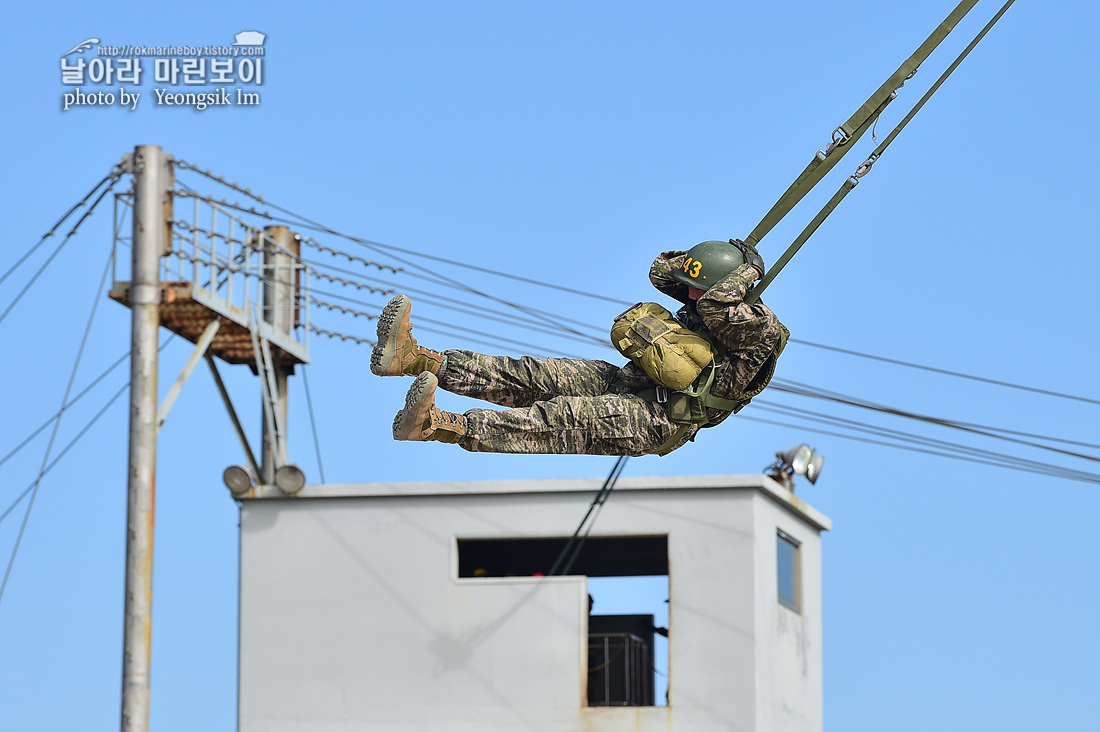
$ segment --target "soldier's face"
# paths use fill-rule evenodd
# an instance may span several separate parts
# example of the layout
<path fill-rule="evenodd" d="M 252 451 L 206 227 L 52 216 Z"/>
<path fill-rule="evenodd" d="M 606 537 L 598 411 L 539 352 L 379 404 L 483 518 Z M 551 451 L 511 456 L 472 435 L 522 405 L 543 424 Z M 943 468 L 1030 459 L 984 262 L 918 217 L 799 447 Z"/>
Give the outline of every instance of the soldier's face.
<path fill-rule="evenodd" d="M 688 295 L 690 300 L 697 301 L 705 294 L 705 290 L 699 289 L 688 285 Z"/>

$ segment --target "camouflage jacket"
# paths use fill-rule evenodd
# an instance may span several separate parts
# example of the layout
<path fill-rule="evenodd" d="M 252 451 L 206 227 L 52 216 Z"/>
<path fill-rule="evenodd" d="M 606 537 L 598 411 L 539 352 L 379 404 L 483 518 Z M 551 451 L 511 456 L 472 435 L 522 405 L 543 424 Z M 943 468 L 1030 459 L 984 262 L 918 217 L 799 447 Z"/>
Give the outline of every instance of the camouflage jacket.
<path fill-rule="evenodd" d="M 696 302 L 689 299 L 687 286 L 676 281 L 671 274 L 683 265 L 685 251 L 668 251 L 660 254 L 651 265 L 650 280 L 657 289 L 684 304 L 675 315 L 683 325 L 707 336 L 725 348 L 725 353 L 718 358 L 711 394 L 724 399 L 741 400 L 754 395 L 760 385 L 755 378 L 779 346 L 782 332 L 787 331 L 771 310 L 760 301 L 749 305 L 744 302 L 745 295 L 758 276 L 750 265 L 743 265 L 717 282 Z M 712 409 L 708 412 L 713 424 L 723 421 L 730 413 Z"/>

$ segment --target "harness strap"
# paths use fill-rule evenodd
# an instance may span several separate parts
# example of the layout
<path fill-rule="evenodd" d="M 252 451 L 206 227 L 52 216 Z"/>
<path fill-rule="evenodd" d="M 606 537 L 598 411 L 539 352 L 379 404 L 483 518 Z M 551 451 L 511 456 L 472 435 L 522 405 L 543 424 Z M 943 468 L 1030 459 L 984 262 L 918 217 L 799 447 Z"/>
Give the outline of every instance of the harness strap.
<path fill-rule="evenodd" d="M 839 189 L 804 229 L 770 269 L 762 280 L 745 296 L 745 302 L 749 304 L 755 303 L 767 287 L 771 283 L 820 225 L 858 183 L 858 177 L 852 176 L 845 180 Z"/>
<path fill-rule="evenodd" d="M 978 0 L 962 0 L 948 16 L 918 48 L 868 99 L 848 120 L 833 132 L 832 140 L 825 150 L 819 152 L 749 235 L 745 240 L 755 246 L 836 164 L 878 117 L 895 96 L 896 92 L 972 8 Z"/>
<path fill-rule="evenodd" d="M 688 395 L 695 399 L 705 407 L 730 412 L 738 411 L 751 400 L 733 400 L 717 397 L 708 393 L 700 395 Z M 634 395 L 646 400 L 659 403 L 667 403 L 671 394 L 684 393 L 671 391 L 664 387 L 657 387 L 643 390 Z M 706 419 L 699 423 L 706 423 Z"/>
<path fill-rule="evenodd" d="M 670 438 L 655 449 L 654 454 L 662 457 L 672 451 L 678 441 L 682 439 L 683 437 L 692 426 L 691 424 L 681 424 L 672 434 Z"/>
<path fill-rule="evenodd" d="M 761 294 L 826 218 L 870 170 L 889 145 L 930 98 L 969 54 L 1016 0 L 1008 0 L 982 29 L 891 132 L 874 150 L 871 154 L 844 183 L 792 243 L 760 282 L 745 298 L 745 302 L 750 304 L 758 300 Z"/>

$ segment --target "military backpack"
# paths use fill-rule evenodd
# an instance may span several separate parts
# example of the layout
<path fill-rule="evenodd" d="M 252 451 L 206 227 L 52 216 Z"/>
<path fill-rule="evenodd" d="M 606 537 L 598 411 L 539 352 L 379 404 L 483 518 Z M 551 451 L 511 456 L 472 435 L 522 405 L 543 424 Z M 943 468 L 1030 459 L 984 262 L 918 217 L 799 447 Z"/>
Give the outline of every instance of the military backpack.
<path fill-rule="evenodd" d="M 617 350 L 641 368 L 655 383 L 676 391 L 687 389 L 700 375 L 705 367 L 714 361 L 715 349 L 707 338 L 681 325 L 667 309 L 655 303 L 647 302 L 637 304 L 615 318 L 611 331 L 611 340 Z"/>

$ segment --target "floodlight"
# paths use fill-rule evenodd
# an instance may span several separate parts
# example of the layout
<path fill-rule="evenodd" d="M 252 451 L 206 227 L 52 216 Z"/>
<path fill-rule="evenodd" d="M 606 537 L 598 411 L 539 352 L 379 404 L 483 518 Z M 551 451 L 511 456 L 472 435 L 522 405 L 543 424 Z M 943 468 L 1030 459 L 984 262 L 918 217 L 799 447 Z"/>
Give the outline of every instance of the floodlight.
<path fill-rule="evenodd" d="M 227 487 L 235 496 L 247 492 L 252 485 L 252 478 L 248 471 L 242 466 L 229 466 L 223 472 L 223 481 Z"/>
<path fill-rule="evenodd" d="M 776 455 L 784 464 L 792 469 L 794 474 L 805 475 L 807 466 L 810 462 L 813 456 L 813 450 L 806 444 L 802 444 L 785 452 L 777 452 Z"/>
<path fill-rule="evenodd" d="M 806 476 L 811 484 L 815 484 L 821 470 L 823 462 L 823 456 L 819 454 L 815 454 L 807 467 Z"/>
<path fill-rule="evenodd" d="M 305 484 L 305 477 L 303 472 L 295 465 L 285 465 L 280 467 L 276 470 L 274 479 L 276 487 L 285 494 L 292 495 L 300 491 Z"/>
<path fill-rule="evenodd" d="M 776 462 L 768 468 L 765 474 L 780 483 L 789 490 L 794 491 L 793 475 L 805 475 L 810 483 L 814 484 L 820 474 L 824 456 L 818 455 L 808 444 L 802 444 L 789 450 L 776 452 Z"/>

